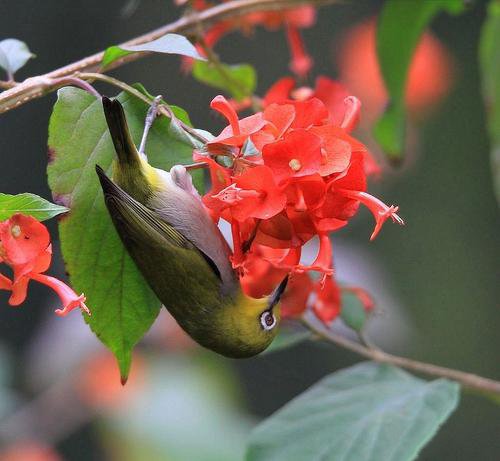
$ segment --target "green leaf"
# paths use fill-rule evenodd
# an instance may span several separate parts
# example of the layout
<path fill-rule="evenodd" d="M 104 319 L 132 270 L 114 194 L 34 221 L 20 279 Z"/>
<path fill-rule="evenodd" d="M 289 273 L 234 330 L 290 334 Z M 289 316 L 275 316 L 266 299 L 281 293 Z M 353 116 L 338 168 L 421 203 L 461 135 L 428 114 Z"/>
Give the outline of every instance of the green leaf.
<path fill-rule="evenodd" d="M 68 211 L 68 208 L 54 204 L 34 194 L 29 193 L 25 193 L 14 195 L 0 193 L 0 222 L 10 218 L 13 214 L 20 213 L 31 216 L 40 221 L 46 220 Z"/>
<path fill-rule="evenodd" d="M 29 49 L 25 43 L 19 40 L 10 38 L 0 41 L 0 67 L 6 71 L 9 79 L 13 78 L 14 74 L 25 65 L 27 61 L 35 56 Z"/>
<path fill-rule="evenodd" d="M 106 66 L 119 59 L 129 54 L 136 52 L 150 52 L 166 54 L 176 54 L 185 56 L 200 60 L 205 60 L 205 58 L 199 54 L 197 50 L 187 38 L 178 34 L 167 34 L 157 39 L 138 45 L 125 45 L 113 46 L 106 49 L 101 65 Z"/>
<path fill-rule="evenodd" d="M 482 74 L 482 88 L 488 115 L 488 127 L 491 145 L 491 161 L 493 177 L 497 200 L 500 205 L 500 60 L 498 57 L 498 52 L 500 45 L 500 1 L 493 0 L 489 5 L 487 18 L 482 28 L 480 43 L 480 62 Z"/>
<path fill-rule="evenodd" d="M 180 123 L 181 122 L 190 127 L 193 127 L 188 114 L 184 109 L 177 106 L 168 104 L 162 98 L 161 103 L 168 106 L 173 116 L 169 125 L 169 132 L 172 137 L 182 143 L 187 144 L 196 149 L 202 148 L 205 145 L 199 139 L 194 137 L 189 133 L 184 130 Z M 137 83 L 132 86 L 152 100 L 156 97 L 151 94 L 140 84 Z M 201 193 L 203 189 L 201 178 L 197 172 L 194 172 L 194 176 L 193 179 L 197 188 Z M 200 132 L 201 135 L 207 134 L 213 138 L 213 137 L 210 133 L 199 130 L 194 130 Z"/>
<path fill-rule="evenodd" d="M 252 95 L 256 87 L 257 81 L 256 71 L 251 65 L 247 64 L 228 65 L 226 64 L 215 65 L 208 62 L 198 61 L 194 63 L 192 74 L 195 79 L 210 86 L 226 91 L 237 100 L 241 100 L 248 96 Z"/>
<path fill-rule="evenodd" d="M 62 251 L 72 283 L 77 291 L 85 293 L 93 316 L 85 318 L 96 335 L 117 356 L 123 380 L 127 377 L 133 347 L 150 327 L 159 312 L 160 304 L 144 280 L 123 246 L 107 213 L 95 171 L 97 163 L 111 174 L 111 163 L 115 155 L 104 117 L 101 102 L 84 91 L 73 88 L 64 88 L 58 92 L 58 99 L 54 107 L 49 126 L 49 144 L 52 154 L 52 160 L 48 167 L 49 184 L 56 200 L 65 204 L 71 208 L 71 212 L 59 225 Z M 154 166 L 166 169 L 177 163 L 191 161 L 191 147 L 172 139 L 169 133 L 169 121 L 162 117 L 155 121 L 148 138 L 148 158 Z M 139 144 L 148 105 L 123 92 L 118 98 L 123 104 L 134 141 Z"/>
<path fill-rule="evenodd" d="M 177 116 L 174 111 L 172 106 L 169 107 L 172 113 L 172 115 L 169 127 L 169 132 L 172 137 L 177 140 L 184 143 L 189 145 L 195 149 L 200 149 L 204 147 L 205 143 L 200 140 L 189 133 L 181 126 L 181 120 Z"/>
<path fill-rule="evenodd" d="M 292 347 L 300 343 L 312 338 L 312 332 L 302 329 L 294 329 L 282 327 L 277 335 L 271 344 L 262 354 L 266 354 L 276 352 L 288 348 Z"/>
<path fill-rule="evenodd" d="M 340 317 L 347 326 L 357 331 L 361 331 L 365 324 L 367 318 L 367 314 L 363 305 L 357 296 L 352 292 L 346 290 L 342 290 L 341 301 L 341 312 Z"/>
<path fill-rule="evenodd" d="M 429 382 L 417 378 L 397 368 L 372 362 L 365 362 L 329 375 L 293 400 L 252 431 L 246 461 L 253 461 L 409 461 L 415 459 L 421 449 L 435 434 L 441 424 L 446 420 L 457 405 L 459 394 L 458 384 L 442 379 Z"/>
<path fill-rule="evenodd" d="M 375 138 L 388 155 L 389 159 L 396 163 L 402 160 L 405 135 L 405 91 L 408 72 L 416 46 L 425 29 L 439 12 L 444 11 L 455 14 L 461 12 L 464 7 L 464 0 L 434 0 L 430 1 L 414 0 L 386 0 L 378 21 L 377 34 L 377 50 L 381 70 L 389 95 L 389 103 L 387 109 L 374 128 Z"/>

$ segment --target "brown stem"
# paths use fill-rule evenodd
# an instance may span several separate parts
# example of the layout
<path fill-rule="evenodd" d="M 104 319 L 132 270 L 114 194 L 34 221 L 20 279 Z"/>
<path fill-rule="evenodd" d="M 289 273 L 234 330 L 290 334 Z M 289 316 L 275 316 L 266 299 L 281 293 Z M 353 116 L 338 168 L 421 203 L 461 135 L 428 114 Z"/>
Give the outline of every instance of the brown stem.
<path fill-rule="evenodd" d="M 266 11 L 279 10 L 305 4 L 317 6 L 328 4 L 337 3 L 342 0 L 231 0 L 217 5 L 201 12 L 193 12 L 173 22 L 124 43 L 123 45 L 136 45 L 148 42 L 169 33 L 191 34 L 196 32 L 200 25 L 209 25 L 224 19 L 233 18 L 257 11 Z M 73 76 L 78 72 L 91 72 L 100 71 L 104 50 L 90 56 L 40 76 L 31 77 L 0 94 L 0 113 L 6 112 L 57 89 L 54 80 L 62 77 Z M 107 67 L 106 71 L 143 57 L 149 53 L 133 53 L 114 62 Z"/>
<path fill-rule="evenodd" d="M 58 79 L 53 79 L 53 84 L 59 86 L 57 87 L 68 85 L 75 86 L 85 90 L 92 95 L 98 98 L 101 98 L 101 95 L 91 84 L 75 75 L 76 76 L 71 76 L 56 78 Z"/>
<path fill-rule="evenodd" d="M 458 382 L 465 388 L 490 394 L 500 395 L 500 382 L 473 374 L 410 359 L 390 354 L 376 348 L 366 346 L 346 338 L 329 330 L 318 323 L 305 318 L 302 321 L 305 326 L 321 339 L 335 344 L 362 356 L 380 363 L 385 363 L 428 375 L 446 378 Z"/>
<path fill-rule="evenodd" d="M 181 165 L 187 170 L 190 171 L 198 169 L 202 169 L 207 168 L 210 166 L 205 162 L 196 162 L 198 163 L 189 164 L 185 164 Z"/>
<path fill-rule="evenodd" d="M 15 87 L 18 83 L 13 80 L 8 80 L 6 81 L 0 81 L 0 89 L 5 90 Z"/>

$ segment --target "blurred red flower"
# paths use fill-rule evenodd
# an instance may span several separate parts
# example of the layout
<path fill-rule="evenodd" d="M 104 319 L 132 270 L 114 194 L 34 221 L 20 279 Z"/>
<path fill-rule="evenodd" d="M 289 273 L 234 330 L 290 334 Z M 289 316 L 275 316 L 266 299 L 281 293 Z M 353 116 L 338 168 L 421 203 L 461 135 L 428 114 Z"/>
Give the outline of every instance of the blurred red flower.
<path fill-rule="evenodd" d="M 53 449 L 40 443 L 40 442 L 28 440 L 20 440 L 0 451 L 0 461 L 62 461 L 62 457 L 57 454 Z"/>
<path fill-rule="evenodd" d="M 225 35 L 235 30 L 239 30 L 246 34 L 250 34 L 256 26 L 262 26 L 271 31 L 284 27 L 286 31 L 286 36 L 290 50 L 291 58 L 289 66 L 291 71 L 299 77 L 304 77 L 308 74 L 312 67 L 313 61 L 311 57 L 307 52 L 301 36 L 300 29 L 312 27 L 316 20 L 316 12 L 315 8 L 309 5 L 304 5 L 293 8 L 284 9 L 277 11 L 271 11 L 253 12 L 239 17 L 221 21 L 209 28 L 205 33 L 203 38 L 205 45 L 211 48 Z M 192 3 L 192 7 L 197 11 L 201 11 L 211 6 L 211 3 L 203 0 L 198 0 Z M 198 47 L 201 54 L 204 53 L 203 47 Z M 185 60 L 186 63 L 191 61 Z"/>
<path fill-rule="evenodd" d="M 115 359 L 111 353 L 107 352 L 93 354 L 83 363 L 79 370 L 75 384 L 77 390 L 82 401 L 93 408 L 102 409 L 117 408 L 127 400 L 137 393 L 143 387 L 146 370 L 146 364 L 140 355 L 134 353 L 133 362 L 133 366 L 126 382 L 128 386 L 124 386 L 125 382 L 121 382 L 120 377 L 120 373 Z"/>
<path fill-rule="evenodd" d="M 340 46 L 336 45 L 335 53 L 340 74 L 340 81 L 354 94 L 364 102 L 364 119 L 371 123 L 378 118 L 384 109 L 388 99 L 387 93 L 380 70 L 376 49 L 376 19 L 372 18 L 352 27 L 342 38 Z M 410 116 L 417 118 L 423 115 L 441 101 L 451 88 L 453 77 L 453 62 L 450 53 L 440 41 L 429 32 L 425 32 L 416 48 L 409 71 L 406 92 L 406 103 Z"/>

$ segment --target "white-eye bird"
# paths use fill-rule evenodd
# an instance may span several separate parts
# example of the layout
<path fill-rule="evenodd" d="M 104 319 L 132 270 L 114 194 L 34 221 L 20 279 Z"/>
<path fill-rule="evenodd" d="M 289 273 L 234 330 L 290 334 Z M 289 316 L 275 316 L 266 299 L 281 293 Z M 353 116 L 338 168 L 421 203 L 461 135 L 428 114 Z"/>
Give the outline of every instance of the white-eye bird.
<path fill-rule="evenodd" d="M 112 181 L 98 165 L 96 166 L 107 208 L 120 238 L 140 271 L 158 298 L 185 331 L 199 344 L 225 356 L 238 358 L 252 356 L 266 349 L 276 335 L 280 317 L 278 301 L 286 286 L 286 278 L 268 299 L 253 299 L 243 293 L 230 261 L 230 249 L 219 229 L 209 215 L 192 183 L 191 177 L 183 166 L 175 166 L 168 172 L 152 167 L 143 153 L 138 151 L 131 137 L 121 102 L 103 97 L 102 101 L 106 119 L 117 156 L 114 162 Z"/>

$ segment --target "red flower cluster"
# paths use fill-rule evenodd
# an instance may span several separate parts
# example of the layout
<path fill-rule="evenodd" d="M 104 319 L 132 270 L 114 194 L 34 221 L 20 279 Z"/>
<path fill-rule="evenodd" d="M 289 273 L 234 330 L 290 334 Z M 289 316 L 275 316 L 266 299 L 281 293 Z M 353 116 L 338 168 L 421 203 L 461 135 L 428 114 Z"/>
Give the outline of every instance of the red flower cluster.
<path fill-rule="evenodd" d="M 220 21 L 214 25 L 205 33 L 204 38 L 205 44 L 211 48 L 225 35 L 235 30 L 240 30 L 245 33 L 249 33 L 257 26 L 262 26 L 269 30 L 276 30 L 282 27 L 286 28 L 286 35 L 291 55 L 290 68 L 293 73 L 300 77 L 306 76 L 309 72 L 313 64 L 312 58 L 308 54 L 306 50 L 299 30 L 303 28 L 308 28 L 315 24 L 316 16 L 316 10 L 311 6 L 305 5 L 297 7 L 278 11 L 257 12 L 249 13 L 243 16 L 229 20 Z M 193 8 L 199 12 L 211 6 L 210 3 L 203 0 L 197 0 L 192 3 Z M 198 50 L 203 53 L 202 49 Z"/>
<path fill-rule="evenodd" d="M 358 99 L 351 96 L 346 87 L 336 81 L 324 76 L 319 76 L 316 80 L 314 88 L 304 87 L 296 88 L 296 82 L 294 78 L 290 77 L 283 78 L 276 82 L 267 92 L 262 100 L 263 106 L 266 107 L 270 104 L 275 103 L 286 103 L 288 99 L 299 100 L 305 100 L 317 98 L 325 105 L 329 112 L 329 123 L 339 126 L 344 122 L 344 131 L 351 132 L 359 122 L 360 103 Z M 367 176 L 381 174 L 381 168 L 368 149 L 364 149 L 364 166 Z M 346 121 L 347 111 L 351 114 L 350 118 Z M 357 108 L 352 106 L 357 104 Z"/>
<path fill-rule="evenodd" d="M 218 136 L 209 142 L 205 152 L 195 152 L 195 160 L 208 162 L 213 188 L 204 196 L 204 202 L 216 220 L 223 218 L 231 224 L 234 248 L 233 266 L 239 269 L 242 287 L 249 296 L 260 297 L 269 294 L 286 274 L 292 274 L 290 286 L 282 304 L 285 315 L 296 315 L 304 310 L 310 294 L 316 293 L 314 311 L 325 322 L 333 321 L 340 309 L 340 291 L 333 278 L 333 261 L 329 234 L 346 225 L 361 203 L 367 206 L 374 215 L 376 223 L 371 239 L 375 238 L 384 222 L 389 218 L 402 225 L 402 220 L 396 213 L 398 207 L 388 206 L 366 192 L 366 164 L 369 154 L 365 146 L 350 135 L 359 117 L 360 103 L 355 97 L 345 97 L 342 104 L 333 104 L 330 111 L 318 97 L 298 100 L 275 98 L 267 94 L 263 111 L 239 120 L 236 111 L 222 95 L 214 98 L 210 106 L 226 118 L 230 124 Z M 302 246 L 316 235 L 319 239 L 319 250 L 316 258 L 309 266 L 300 263 Z M 314 284 L 307 274 L 310 270 L 320 273 L 320 279 Z M 294 302 L 289 308 L 287 299 Z"/>
<path fill-rule="evenodd" d="M 53 289 L 61 299 L 63 307 L 55 311 L 56 315 L 64 316 L 74 309 L 79 307 L 90 315 L 90 312 L 85 304 L 85 298 L 83 294 L 79 296 L 68 286 L 61 281 L 44 273 L 50 266 L 52 255 L 52 248 L 49 234 L 45 226 L 34 218 L 20 214 L 16 214 L 9 219 L 0 223 L 0 262 L 10 266 L 13 271 L 13 281 L 0 273 L 0 289 L 7 290 L 12 292 L 9 302 L 10 306 L 17 306 L 25 301 L 30 280 L 34 280 L 46 285 Z"/>

